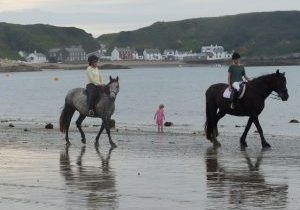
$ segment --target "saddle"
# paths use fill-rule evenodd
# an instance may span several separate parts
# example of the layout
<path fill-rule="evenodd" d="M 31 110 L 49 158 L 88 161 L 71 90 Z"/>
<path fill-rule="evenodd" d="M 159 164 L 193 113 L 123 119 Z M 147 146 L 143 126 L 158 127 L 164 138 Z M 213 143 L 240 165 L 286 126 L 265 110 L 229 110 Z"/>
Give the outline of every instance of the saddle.
<path fill-rule="evenodd" d="M 241 82 L 240 85 L 240 87 L 238 93 L 238 99 L 242 99 L 245 93 L 246 89 L 246 84 L 245 82 Z M 229 87 L 227 87 L 224 92 L 223 95 L 224 98 L 229 99 L 231 98 L 231 90 L 230 92 Z"/>

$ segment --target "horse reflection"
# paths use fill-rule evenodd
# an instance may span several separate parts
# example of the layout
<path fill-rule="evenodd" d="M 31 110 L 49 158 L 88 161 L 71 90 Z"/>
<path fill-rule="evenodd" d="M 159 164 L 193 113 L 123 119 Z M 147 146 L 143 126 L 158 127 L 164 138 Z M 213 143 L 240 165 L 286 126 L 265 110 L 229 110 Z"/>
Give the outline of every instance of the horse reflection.
<path fill-rule="evenodd" d="M 287 202 L 288 184 L 274 184 L 266 181 L 264 176 L 260 169 L 260 165 L 263 159 L 263 155 L 264 151 L 262 150 L 254 163 L 252 161 L 246 150 L 242 151 L 242 154 L 246 161 L 248 168 L 246 169 L 236 168 L 233 170 L 226 170 L 218 161 L 218 148 L 208 148 L 206 152 L 207 187 L 207 197 L 214 199 L 213 203 L 217 203 L 217 199 L 229 200 L 228 206 L 233 207 L 240 208 L 244 203 L 249 207 L 251 206 L 260 208 L 267 207 L 269 208 L 274 207 L 285 207 Z"/>
<path fill-rule="evenodd" d="M 70 204 L 74 204 L 74 198 L 77 197 L 77 192 L 80 197 L 85 196 L 86 198 L 86 204 L 88 209 L 100 209 L 105 208 L 113 209 L 117 208 L 118 203 L 117 200 L 117 194 L 116 190 L 115 177 L 114 173 L 110 169 L 110 159 L 113 148 L 110 148 L 107 155 L 103 156 L 99 149 L 99 147 L 95 146 L 96 153 L 98 157 L 101 161 L 101 167 L 91 166 L 85 166 L 83 162 L 83 157 L 87 148 L 84 145 L 81 149 L 79 156 L 77 157 L 76 166 L 72 165 L 70 159 L 69 151 L 70 145 L 66 145 L 65 150 L 61 152 L 60 157 L 60 171 L 62 175 L 65 179 L 66 184 L 70 189 L 74 197 L 70 198 Z"/>

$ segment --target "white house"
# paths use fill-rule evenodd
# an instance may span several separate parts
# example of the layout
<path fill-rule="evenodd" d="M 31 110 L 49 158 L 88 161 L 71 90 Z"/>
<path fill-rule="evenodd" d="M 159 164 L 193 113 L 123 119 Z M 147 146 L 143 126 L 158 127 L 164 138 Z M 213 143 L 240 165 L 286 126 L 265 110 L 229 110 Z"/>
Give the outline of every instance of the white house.
<path fill-rule="evenodd" d="M 166 60 L 175 60 L 175 51 L 171 49 L 165 49 L 163 53 L 163 58 Z"/>
<path fill-rule="evenodd" d="M 35 50 L 34 53 L 30 53 L 26 58 L 26 61 L 30 63 L 43 63 L 47 62 L 47 59 L 45 55 L 41 53 L 37 53 Z"/>
<path fill-rule="evenodd" d="M 113 51 L 111 53 L 111 60 L 113 61 L 117 60 L 121 60 L 120 55 L 120 54 L 117 48 L 115 47 Z"/>
<path fill-rule="evenodd" d="M 203 46 L 201 49 L 201 53 L 203 53 L 207 54 L 207 60 L 226 60 L 231 58 L 231 54 L 225 51 L 223 46 L 213 45 L 209 45 L 211 46 Z"/>
<path fill-rule="evenodd" d="M 159 49 L 144 49 L 143 53 L 144 59 L 145 60 L 162 60 L 162 55 Z"/>
<path fill-rule="evenodd" d="M 174 56 L 175 56 L 175 60 L 183 61 L 185 57 L 193 56 L 192 51 L 180 51 L 176 50 Z"/>
<path fill-rule="evenodd" d="M 132 52 L 133 61 L 134 60 L 139 60 L 140 58 L 139 54 L 138 54 L 137 50 L 133 49 Z"/>

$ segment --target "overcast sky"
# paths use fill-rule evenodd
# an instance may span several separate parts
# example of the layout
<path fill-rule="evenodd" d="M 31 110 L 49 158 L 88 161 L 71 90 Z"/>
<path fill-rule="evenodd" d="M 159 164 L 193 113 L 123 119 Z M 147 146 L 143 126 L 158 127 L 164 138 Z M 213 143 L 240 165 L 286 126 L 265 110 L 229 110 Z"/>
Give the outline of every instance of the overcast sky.
<path fill-rule="evenodd" d="M 4 22 L 24 24 L 30 24 L 41 23 L 59 26 L 73 26 L 81 28 L 92 34 L 96 37 L 102 34 L 115 32 L 132 30 L 147 26 L 157 21 L 169 21 L 180 20 L 190 18 L 207 17 L 236 14 L 250 12 L 270 11 L 281 10 L 300 10 L 300 0 L 0 0 L 0 22 Z"/>

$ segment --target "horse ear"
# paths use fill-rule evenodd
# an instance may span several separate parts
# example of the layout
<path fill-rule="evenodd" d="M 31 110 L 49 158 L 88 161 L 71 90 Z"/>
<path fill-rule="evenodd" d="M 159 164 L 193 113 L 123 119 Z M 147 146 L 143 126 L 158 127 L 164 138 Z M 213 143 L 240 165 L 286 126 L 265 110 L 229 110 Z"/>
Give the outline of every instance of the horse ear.
<path fill-rule="evenodd" d="M 116 80 L 119 81 L 119 77 L 117 76 Z"/>
<path fill-rule="evenodd" d="M 112 77 L 111 76 L 109 77 L 110 81 L 112 81 Z"/>
<path fill-rule="evenodd" d="M 285 72 L 281 73 L 284 75 L 282 76 L 285 76 Z"/>
<path fill-rule="evenodd" d="M 279 69 L 277 69 L 276 74 L 279 75 Z"/>

